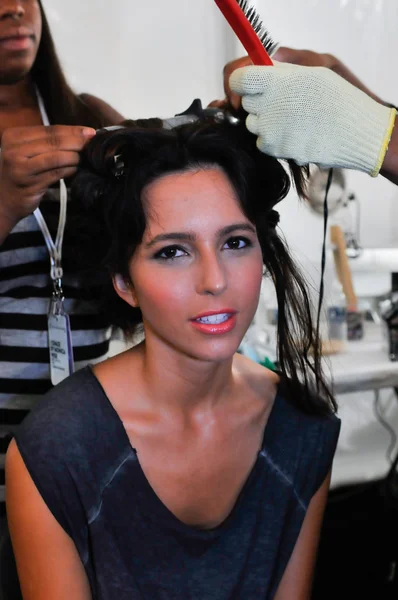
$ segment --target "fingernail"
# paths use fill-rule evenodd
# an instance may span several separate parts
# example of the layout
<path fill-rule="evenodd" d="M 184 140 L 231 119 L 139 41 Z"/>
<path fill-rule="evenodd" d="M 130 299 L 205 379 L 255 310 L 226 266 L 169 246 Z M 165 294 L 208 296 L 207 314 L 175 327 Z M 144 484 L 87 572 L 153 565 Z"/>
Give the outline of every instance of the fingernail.
<path fill-rule="evenodd" d="M 96 134 L 96 133 L 95 129 L 91 128 L 85 128 L 82 130 L 82 134 L 86 137 L 91 137 Z"/>

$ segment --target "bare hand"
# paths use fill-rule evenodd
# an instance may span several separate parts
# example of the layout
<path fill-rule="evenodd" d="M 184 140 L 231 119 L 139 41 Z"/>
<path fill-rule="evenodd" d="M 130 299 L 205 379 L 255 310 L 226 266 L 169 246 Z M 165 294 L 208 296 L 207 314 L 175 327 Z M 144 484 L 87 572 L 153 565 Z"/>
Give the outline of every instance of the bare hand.
<path fill-rule="evenodd" d="M 69 177 L 75 174 L 79 160 L 79 154 L 86 143 L 95 133 L 94 129 L 76 126 L 34 126 L 36 127 L 11 128 L 4 131 L 2 138 L 2 147 L 0 163 L 0 219 L 3 223 L 3 228 L 12 229 L 21 219 L 30 214 L 38 207 L 42 198 L 49 186 L 63 178 Z"/>

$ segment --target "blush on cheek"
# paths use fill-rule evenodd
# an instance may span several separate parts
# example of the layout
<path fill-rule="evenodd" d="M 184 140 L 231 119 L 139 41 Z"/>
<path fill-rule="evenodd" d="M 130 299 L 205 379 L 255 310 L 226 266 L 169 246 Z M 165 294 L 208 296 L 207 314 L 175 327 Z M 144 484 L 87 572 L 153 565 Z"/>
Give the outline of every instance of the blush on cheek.
<path fill-rule="evenodd" d="M 235 272 L 234 279 L 237 281 L 240 293 L 249 304 L 257 303 L 259 298 L 263 276 L 263 262 L 258 260 L 246 264 L 243 268 L 239 269 L 239 272 Z"/>
<path fill-rule="evenodd" d="M 192 301 L 192 289 L 190 292 L 187 285 L 187 279 L 183 277 L 173 278 L 169 272 L 166 277 L 158 276 L 149 277 L 145 282 L 138 283 L 136 288 L 139 304 L 144 317 L 156 316 L 159 315 L 166 321 L 178 310 L 182 315 L 186 311 L 189 306 L 190 298 Z"/>
<path fill-rule="evenodd" d="M 261 284 L 255 284 L 253 282 L 252 286 L 247 285 L 244 300 L 246 304 L 248 310 L 251 314 L 249 321 L 251 322 L 253 320 L 258 307 L 260 298 Z"/>
<path fill-rule="evenodd" d="M 245 288 L 244 297 L 243 301 L 246 302 L 248 310 L 248 322 L 247 327 L 249 327 L 255 317 L 259 304 L 260 299 L 261 287 L 263 276 L 263 270 L 262 267 L 260 272 L 253 273 L 253 278 L 248 277 L 244 282 Z"/>

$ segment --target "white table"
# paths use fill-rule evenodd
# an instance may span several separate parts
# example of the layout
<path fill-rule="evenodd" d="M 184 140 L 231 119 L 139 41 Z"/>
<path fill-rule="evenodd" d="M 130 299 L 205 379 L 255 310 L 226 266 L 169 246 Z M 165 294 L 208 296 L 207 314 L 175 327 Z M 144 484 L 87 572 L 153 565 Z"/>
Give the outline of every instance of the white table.
<path fill-rule="evenodd" d="M 326 366 L 326 373 L 330 372 L 333 383 L 333 390 L 335 394 L 394 387 L 398 387 L 398 362 L 390 361 L 387 349 L 387 343 L 383 338 L 382 327 L 370 323 L 365 323 L 365 334 L 363 340 L 347 342 L 343 352 L 325 358 Z"/>
<path fill-rule="evenodd" d="M 339 407 L 338 413 L 342 421 L 342 427 L 333 467 L 331 488 L 379 479 L 387 473 L 391 465 L 385 455 L 391 441 L 391 436 L 376 419 L 374 412 L 374 397 L 372 392 L 385 388 L 398 387 L 398 362 L 390 361 L 381 326 L 366 322 L 364 340 L 348 342 L 343 352 L 325 358 L 325 374 L 330 376 Z M 380 397 L 383 415 L 393 429 L 398 430 L 397 402 L 386 388 L 384 395 Z"/>

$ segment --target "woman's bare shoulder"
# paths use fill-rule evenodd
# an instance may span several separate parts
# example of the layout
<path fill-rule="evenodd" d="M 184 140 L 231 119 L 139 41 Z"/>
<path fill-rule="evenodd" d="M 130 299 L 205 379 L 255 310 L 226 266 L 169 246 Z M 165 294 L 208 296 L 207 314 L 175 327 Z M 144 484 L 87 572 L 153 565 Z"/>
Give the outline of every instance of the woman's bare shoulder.
<path fill-rule="evenodd" d="M 273 402 L 276 396 L 280 379 L 278 374 L 242 355 L 236 353 L 233 363 L 233 369 L 235 374 L 243 385 L 262 401 L 266 400 L 267 404 Z"/>
<path fill-rule="evenodd" d="M 142 395 L 142 366 L 139 348 L 131 348 L 112 357 L 93 366 L 92 370 L 94 374 L 112 405 L 122 420 L 126 409 L 131 409 L 132 402 L 137 405 Z"/>

